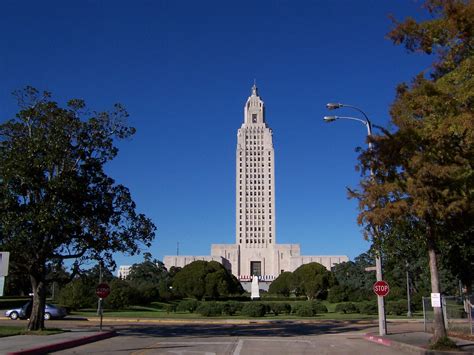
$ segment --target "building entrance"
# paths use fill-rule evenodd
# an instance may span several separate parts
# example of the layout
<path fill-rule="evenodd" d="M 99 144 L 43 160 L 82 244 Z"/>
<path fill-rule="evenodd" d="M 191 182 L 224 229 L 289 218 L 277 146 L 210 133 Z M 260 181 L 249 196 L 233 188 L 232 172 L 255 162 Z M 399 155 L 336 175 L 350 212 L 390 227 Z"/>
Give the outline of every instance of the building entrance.
<path fill-rule="evenodd" d="M 250 264 L 251 276 L 260 276 L 262 275 L 261 270 L 261 262 L 259 261 L 251 261 Z"/>

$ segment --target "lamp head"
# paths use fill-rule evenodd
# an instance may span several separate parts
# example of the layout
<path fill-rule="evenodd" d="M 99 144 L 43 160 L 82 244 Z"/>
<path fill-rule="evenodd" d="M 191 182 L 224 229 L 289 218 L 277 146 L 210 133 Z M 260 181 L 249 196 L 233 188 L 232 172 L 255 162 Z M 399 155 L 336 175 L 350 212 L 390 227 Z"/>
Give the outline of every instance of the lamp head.
<path fill-rule="evenodd" d="M 332 110 L 337 109 L 343 107 L 343 104 L 339 103 L 327 103 L 326 106 L 327 109 Z"/>
<path fill-rule="evenodd" d="M 324 116 L 323 120 L 326 122 L 332 122 L 336 120 L 337 120 L 337 116 Z"/>

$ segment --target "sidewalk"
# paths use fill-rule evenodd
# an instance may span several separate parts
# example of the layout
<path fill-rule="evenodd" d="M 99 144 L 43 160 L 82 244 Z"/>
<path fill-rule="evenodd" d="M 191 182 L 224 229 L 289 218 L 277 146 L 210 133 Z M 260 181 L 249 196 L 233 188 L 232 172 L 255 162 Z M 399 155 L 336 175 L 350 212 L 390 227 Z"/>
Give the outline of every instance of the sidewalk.
<path fill-rule="evenodd" d="M 37 354 L 45 354 L 54 351 L 62 350 L 112 337 L 116 335 L 114 331 L 95 331 L 76 329 L 74 329 L 63 333 L 45 336 L 37 335 L 19 335 L 2 338 L 0 342 L 0 354 L 16 355 Z"/>
<path fill-rule="evenodd" d="M 459 351 L 437 351 L 428 349 L 430 340 L 432 334 L 420 331 L 405 332 L 396 332 L 392 334 L 388 334 L 384 336 L 380 336 L 376 333 L 367 333 L 364 338 L 370 341 L 401 350 L 418 354 L 427 354 L 431 355 L 442 354 L 474 354 L 474 342 L 466 340 L 450 337 L 459 347 Z"/>

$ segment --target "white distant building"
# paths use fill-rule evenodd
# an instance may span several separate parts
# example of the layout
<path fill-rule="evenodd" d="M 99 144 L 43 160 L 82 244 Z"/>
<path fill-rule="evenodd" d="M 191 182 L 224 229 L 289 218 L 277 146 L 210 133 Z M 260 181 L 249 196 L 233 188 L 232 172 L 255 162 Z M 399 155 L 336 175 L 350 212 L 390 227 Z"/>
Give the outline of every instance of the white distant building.
<path fill-rule="evenodd" d="M 126 279 L 130 273 L 132 266 L 133 265 L 120 265 L 117 271 L 117 277 L 122 279 Z"/>
<path fill-rule="evenodd" d="M 195 260 L 215 260 L 220 262 L 242 281 L 250 280 L 252 276 L 257 276 L 262 280 L 271 281 L 284 271 L 293 271 L 301 265 L 312 262 L 317 262 L 329 269 L 336 264 L 348 261 L 348 257 L 343 255 L 325 256 L 300 256 L 300 244 L 276 244 L 276 237 L 274 151 L 272 133 L 265 120 L 265 110 L 264 103 L 258 94 L 255 83 L 244 107 L 244 121 L 237 133 L 236 166 L 236 237 L 235 244 L 211 244 L 211 256 L 164 256 L 164 263 L 167 269 L 173 266 L 184 266 Z"/>

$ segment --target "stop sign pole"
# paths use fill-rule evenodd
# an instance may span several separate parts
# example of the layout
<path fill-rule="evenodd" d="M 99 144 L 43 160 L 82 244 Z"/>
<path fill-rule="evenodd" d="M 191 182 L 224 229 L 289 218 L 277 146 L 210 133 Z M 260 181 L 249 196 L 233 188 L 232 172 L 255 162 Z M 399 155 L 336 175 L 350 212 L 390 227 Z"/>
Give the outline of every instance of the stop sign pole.
<path fill-rule="evenodd" d="M 105 283 L 101 283 L 97 286 L 96 290 L 96 294 L 99 298 L 99 304 L 98 309 L 100 316 L 100 321 L 99 330 L 102 331 L 103 315 L 103 310 L 102 303 L 103 299 L 107 297 L 110 293 L 110 287 Z"/>

